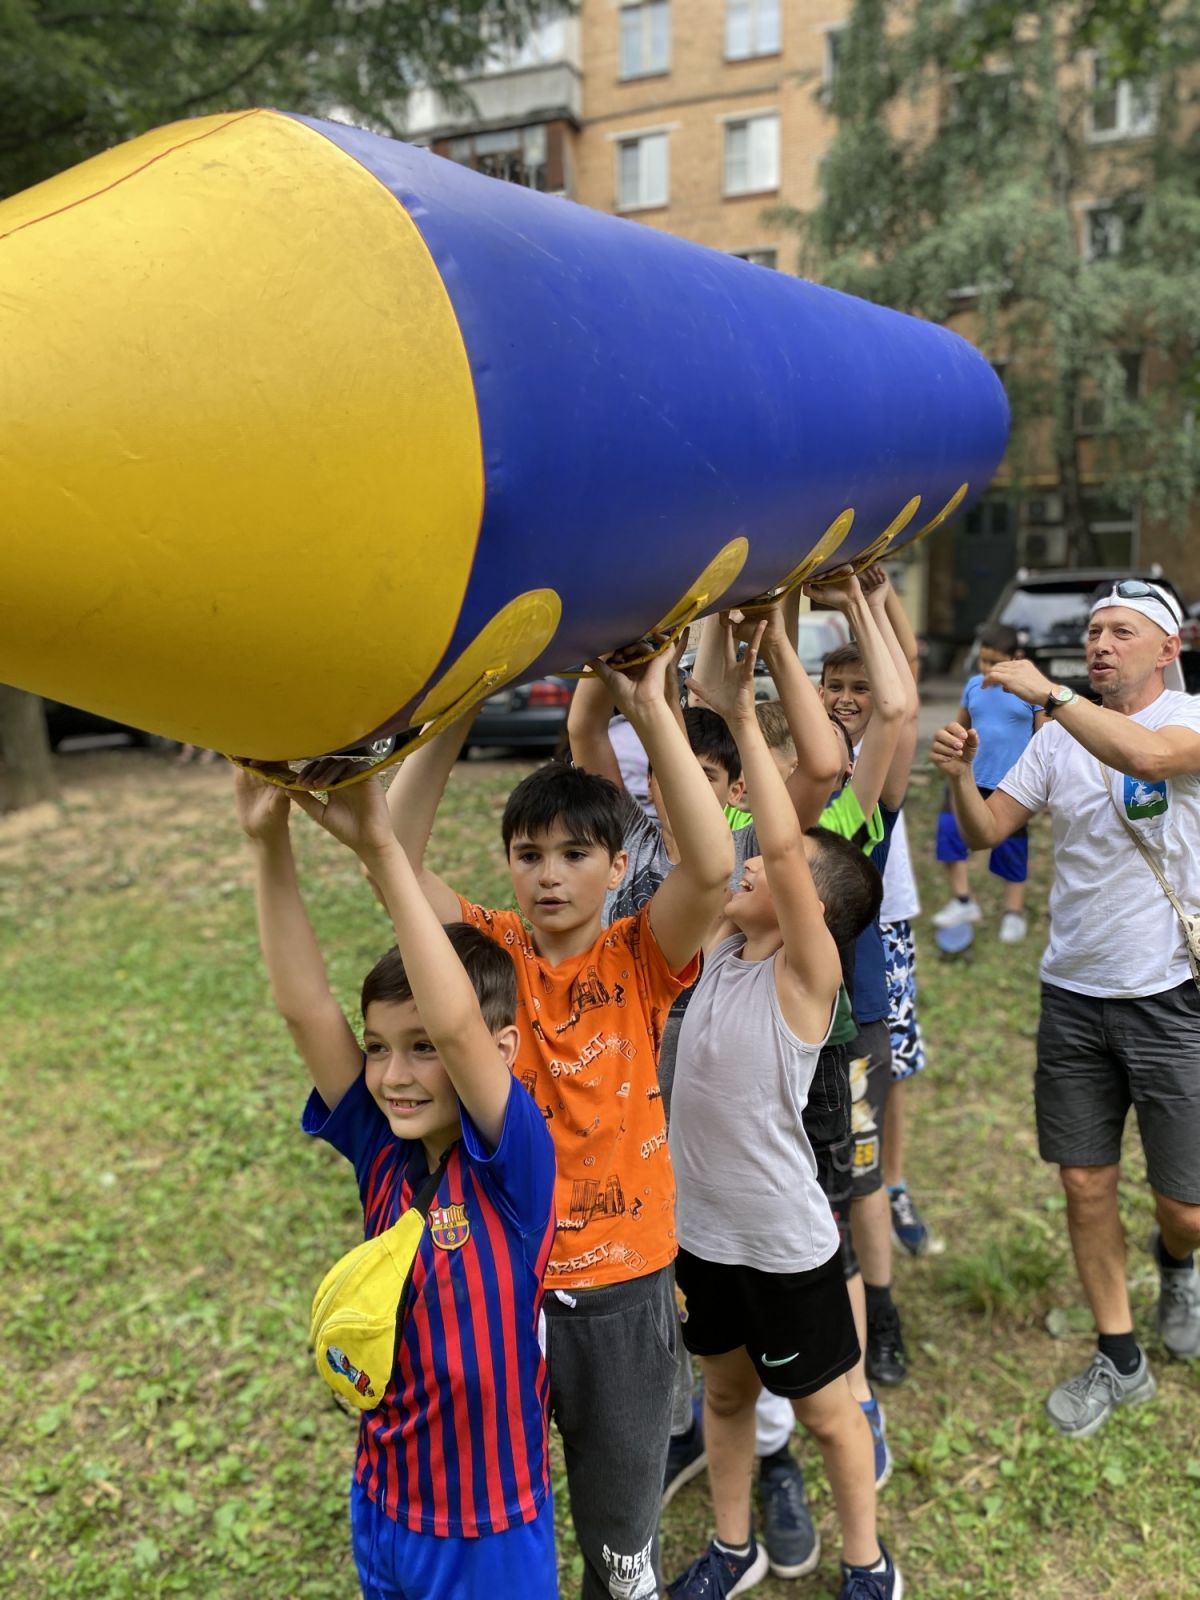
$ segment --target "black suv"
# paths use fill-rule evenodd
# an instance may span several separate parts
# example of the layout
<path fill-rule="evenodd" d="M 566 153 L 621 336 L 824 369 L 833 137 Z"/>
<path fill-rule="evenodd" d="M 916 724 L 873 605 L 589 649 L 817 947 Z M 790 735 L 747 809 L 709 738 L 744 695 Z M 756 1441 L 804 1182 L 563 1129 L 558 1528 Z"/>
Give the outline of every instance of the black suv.
<path fill-rule="evenodd" d="M 1188 611 L 1178 588 L 1155 566 L 1146 571 L 1095 568 L 1037 572 L 1021 568 L 1005 587 L 987 620 L 991 623 L 1004 623 L 1017 629 L 1023 651 L 1051 681 L 1090 696 L 1085 657 L 1085 639 L 1093 593 L 1099 588 L 1133 576 L 1156 584 L 1174 596 L 1185 619 Z M 1200 690 L 1200 649 L 1192 648 L 1186 630 L 1180 660 L 1185 688 L 1192 694 Z M 974 672 L 978 646 L 972 649 L 969 669 Z"/>

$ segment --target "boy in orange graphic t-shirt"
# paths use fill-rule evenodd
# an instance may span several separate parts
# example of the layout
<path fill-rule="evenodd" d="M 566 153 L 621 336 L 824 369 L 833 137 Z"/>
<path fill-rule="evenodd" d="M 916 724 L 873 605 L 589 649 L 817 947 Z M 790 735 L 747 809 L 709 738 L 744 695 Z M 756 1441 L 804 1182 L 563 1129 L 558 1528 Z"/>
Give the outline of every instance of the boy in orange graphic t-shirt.
<path fill-rule="evenodd" d="M 517 786 L 504 809 L 502 835 L 519 913 L 473 906 L 426 870 L 421 882 L 443 921 L 469 920 L 511 951 L 517 973 L 519 1045 L 514 1071 L 540 1105 L 554 1140 L 557 1163 L 557 1235 L 547 1275 L 547 1347 L 552 1413 L 563 1436 L 574 1527 L 584 1559 L 583 1600 L 650 1600 L 658 1593 L 655 1541 L 667 1447 L 678 1326 L 670 1267 L 675 1255 L 674 1187 L 655 1061 L 672 999 L 696 978 L 698 948 L 723 905 L 734 860 L 725 817 L 666 697 L 675 690 L 673 661 L 662 656 L 625 674 L 594 664 L 647 749 L 674 827 L 680 862 L 639 914 L 604 926 L 604 899 L 625 873 L 620 792 L 608 781 L 561 764 L 541 768 Z M 459 724 L 407 760 L 388 797 L 397 836 L 419 871 L 436 810 L 467 729 Z"/>

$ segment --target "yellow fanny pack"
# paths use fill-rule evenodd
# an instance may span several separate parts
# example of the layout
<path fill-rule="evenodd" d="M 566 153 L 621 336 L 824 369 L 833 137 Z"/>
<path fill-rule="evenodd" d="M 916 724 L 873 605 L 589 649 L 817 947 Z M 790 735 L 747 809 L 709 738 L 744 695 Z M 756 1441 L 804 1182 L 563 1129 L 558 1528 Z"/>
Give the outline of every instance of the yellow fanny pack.
<path fill-rule="evenodd" d="M 365 1413 L 378 1406 L 390 1381 L 405 1314 L 405 1300 L 430 1205 L 449 1159 L 449 1150 L 394 1225 L 343 1255 L 322 1279 L 313 1301 L 310 1320 L 310 1339 L 319 1373 L 338 1399 Z"/>

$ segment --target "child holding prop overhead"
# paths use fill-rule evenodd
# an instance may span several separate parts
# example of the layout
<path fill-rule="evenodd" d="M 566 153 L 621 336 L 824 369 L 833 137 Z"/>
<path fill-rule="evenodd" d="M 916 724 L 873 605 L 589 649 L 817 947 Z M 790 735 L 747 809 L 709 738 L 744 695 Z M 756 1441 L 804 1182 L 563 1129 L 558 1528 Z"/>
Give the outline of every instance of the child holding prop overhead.
<path fill-rule="evenodd" d="M 329 1273 L 314 1306 L 313 1336 L 323 1376 L 336 1393 L 363 1411 L 350 1499 L 354 1558 L 366 1600 L 552 1600 L 558 1594 L 547 1448 L 547 1375 L 538 1336 L 544 1270 L 554 1236 L 554 1152 L 541 1112 L 510 1070 L 517 1046 L 515 973 L 509 953 L 463 922 L 441 925 L 394 836 L 381 788 L 371 780 L 321 799 L 298 792 L 294 802 L 357 854 L 378 887 L 394 925 L 397 943 L 368 973 L 362 988 L 363 1046 L 336 1001 L 301 897 L 289 834 L 290 793 L 241 770 L 235 777 L 238 818 L 253 847 L 260 937 L 274 1000 L 314 1081 L 302 1126 L 354 1163 L 368 1242 L 342 1264 L 357 1269 L 357 1290 L 335 1334 L 327 1301 L 338 1300 L 338 1271 Z M 375 1370 L 355 1342 L 372 1298 L 390 1275 L 393 1283 Z"/>
<path fill-rule="evenodd" d="M 680 1034 L 670 1140 L 679 1185 L 677 1282 L 686 1302 L 684 1342 L 700 1358 L 705 1378 L 705 1432 L 717 1529 L 714 1542 L 670 1587 L 677 1600 L 715 1600 L 747 1591 L 766 1573 L 768 1561 L 752 1532 L 750 1498 L 756 1399 L 763 1386 L 787 1399 L 822 1451 L 843 1535 L 843 1600 L 900 1600 L 903 1580 L 876 1535 L 874 1451 L 870 1427 L 846 1380 L 860 1355 L 832 1212 L 820 1184 L 802 1116 L 819 1054 L 832 1028 L 842 976 L 839 948 L 855 938 L 878 906 L 879 874 L 855 844 L 819 828 L 804 831 L 755 715 L 753 674 L 763 623 L 738 664 L 732 626 L 727 622 L 722 673 L 692 687 L 727 722 L 739 746 L 762 855 L 749 861 L 706 945 L 706 963 Z"/>

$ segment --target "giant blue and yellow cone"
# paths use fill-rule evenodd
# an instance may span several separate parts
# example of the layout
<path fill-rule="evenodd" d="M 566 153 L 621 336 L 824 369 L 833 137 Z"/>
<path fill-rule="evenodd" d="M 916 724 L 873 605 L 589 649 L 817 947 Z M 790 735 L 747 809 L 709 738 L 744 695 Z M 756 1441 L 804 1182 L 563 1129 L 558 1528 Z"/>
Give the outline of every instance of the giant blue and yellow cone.
<path fill-rule="evenodd" d="M 350 128 L 262 110 L 181 122 L 121 146 L 0 206 L 0 680 L 198 744 L 276 760 L 341 748 L 374 731 L 412 727 L 509 680 L 571 665 L 693 611 L 749 600 L 809 568 L 904 542 L 985 486 L 1005 448 L 1008 406 L 988 363 L 950 332 L 589 210 L 479 176 L 424 151 Z"/>

